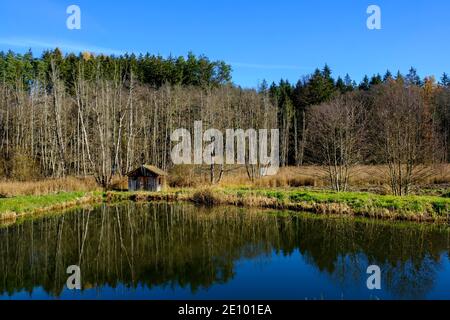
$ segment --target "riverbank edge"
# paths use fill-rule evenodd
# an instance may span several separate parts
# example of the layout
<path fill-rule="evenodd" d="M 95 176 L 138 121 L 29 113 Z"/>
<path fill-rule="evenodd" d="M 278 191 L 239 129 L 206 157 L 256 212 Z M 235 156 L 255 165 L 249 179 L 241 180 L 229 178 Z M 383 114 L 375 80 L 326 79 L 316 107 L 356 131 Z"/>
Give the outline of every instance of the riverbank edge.
<path fill-rule="evenodd" d="M 177 202 L 189 202 L 194 204 L 211 206 L 228 205 L 242 207 L 297 211 L 323 215 L 364 217 L 381 220 L 392 220 L 437 223 L 450 221 L 450 199 L 438 197 L 418 196 L 399 197 L 378 195 L 369 193 L 339 193 L 320 191 L 265 189 L 227 188 L 185 189 L 172 190 L 158 193 L 140 192 L 122 192 L 116 191 L 76 193 L 64 193 L 42 196 L 27 196 L 4 199 L 0 199 L 0 201 L 15 201 L 14 209 L 6 210 L 0 206 L 4 211 L 0 213 L 0 223 L 11 223 L 21 218 L 37 216 L 50 212 L 66 210 L 80 206 L 103 203 L 114 203 L 123 201 L 144 202 L 160 201 Z M 31 200 L 44 203 L 30 205 Z M 46 204 L 43 198 L 47 198 L 50 203 Z"/>
<path fill-rule="evenodd" d="M 0 225 L 13 223 L 22 218 L 25 218 L 38 216 L 59 211 L 65 211 L 79 207 L 97 204 L 104 202 L 104 196 L 102 192 L 69 192 L 67 193 L 62 193 L 37 196 L 21 196 L 17 197 L 0 199 L 0 201 L 14 202 L 14 205 L 0 206 L 1 209 L 5 209 L 2 207 L 12 207 L 0 212 Z M 41 201 L 36 201 L 37 198 Z"/>
<path fill-rule="evenodd" d="M 382 220 L 391 220 L 436 223 L 448 223 L 450 219 L 450 198 L 423 196 L 411 196 L 405 197 L 385 196 L 368 193 L 338 193 L 321 191 L 263 189 L 239 189 L 225 188 L 223 189 L 187 189 L 160 193 L 130 192 L 106 192 L 105 197 L 107 202 L 125 201 L 144 202 L 158 201 L 179 202 L 189 202 L 201 205 L 213 206 L 226 205 L 241 207 L 283 210 L 298 212 L 306 212 L 320 215 L 361 217 Z"/>

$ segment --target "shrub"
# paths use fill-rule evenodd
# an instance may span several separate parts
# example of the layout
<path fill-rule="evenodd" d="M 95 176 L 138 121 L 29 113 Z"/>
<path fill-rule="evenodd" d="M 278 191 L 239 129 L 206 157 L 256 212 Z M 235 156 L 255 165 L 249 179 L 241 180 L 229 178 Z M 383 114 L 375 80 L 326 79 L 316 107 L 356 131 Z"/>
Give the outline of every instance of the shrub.
<path fill-rule="evenodd" d="M 180 165 L 181 166 L 176 166 L 170 170 L 168 183 L 170 187 L 175 188 L 187 188 L 194 187 L 198 185 L 197 177 L 195 176 L 194 167 L 185 165 L 184 166 Z"/>
<path fill-rule="evenodd" d="M 214 193 L 211 189 L 202 189 L 195 192 L 192 197 L 192 201 L 197 204 L 201 204 L 209 206 L 220 204 L 220 200 Z"/>
<path fill-rule="evenodd" d="M 111 181 L 110 188 L 111 190 L 118 191 L 124 191 L 128 190 L 128 177 L 114 176 Z"/>
<path fill-rule="evenodd" d="M 38 179 L 41 175 L 40 173 L 39 164 L 35 160 L 24 153 L 20 151 L 16 151 L 11 159 L 10 163 L 11 167 L 10 178 L 20 181 L 26 181 Z"/>

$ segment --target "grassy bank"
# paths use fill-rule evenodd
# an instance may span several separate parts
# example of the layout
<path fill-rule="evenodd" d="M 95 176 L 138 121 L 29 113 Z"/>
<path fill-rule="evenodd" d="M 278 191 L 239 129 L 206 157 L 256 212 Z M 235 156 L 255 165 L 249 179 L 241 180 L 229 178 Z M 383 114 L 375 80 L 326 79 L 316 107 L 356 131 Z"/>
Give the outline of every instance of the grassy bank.
<path fill-rule="evenodd" d="M 414 196 L 400 197 L 358 192 L 339 193 L 323 191 L 314 191 L 298 189 L 263 189 L 243 187 L 239 188 L 172 189 L 168 191 L 159 193 L 105 192 L 74 192 L 35 196 L 22 196 L 0 199 L 0 220 L 13 220 L 18 217 L 43 213 L 50 211 L 62 210 L 84 204 L 104 202 L 112 203 L 129 200 L 138 202 L 157 201 L 187 201 L 202 205 L 232 205 L 251 208 L 267 208 L 283 210 L 301 211 L 329 215 L 343 215 L 365 217 L 381 219 L 404 220 L 426 222 L 448 221 L 450 214 L 450 198 L 431 196 Z"/>
<path fill-rule="evenodd" d="M 62 193 L 34 196 L 22 196 L 0 199 L 0 221 L 11 220 L 15 220 L 16 218 L 28 215 L 35 215 L 51 211 L 62 210 L 80 205 L 97 202 L 101 202 L 103 200 L 101 192 L 70 192 L 68 193 Z"/>
<path fill-rule="evenodd" d="M 450 211 L 450 198 L 431 196 L 413 196 L 401 197 L 355 192 L 340 193 L 321 191 L 311 191 L 291 189 L 263 189 L 241 188 L 218 188 L 216 189 L 182 189 L 159 193 L 126 193 L 110 192 L 106 194 L 107 200 L 112 202 L 121 200 L 144 201 L 189 201 L 204 205 L 233 205 L 247 207 L 256 207 L 309 212 L 320 214 L 360 216 L 382 219 L 404 220 L 430 222 L 447 221 Z"/>

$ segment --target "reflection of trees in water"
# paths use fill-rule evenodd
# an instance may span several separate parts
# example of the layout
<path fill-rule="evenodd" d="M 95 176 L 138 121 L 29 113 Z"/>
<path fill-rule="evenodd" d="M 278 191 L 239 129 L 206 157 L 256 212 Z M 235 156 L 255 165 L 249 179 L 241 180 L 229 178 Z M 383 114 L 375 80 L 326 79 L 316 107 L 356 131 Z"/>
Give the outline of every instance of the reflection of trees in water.
<path fill-rule="evenodd" d="M 208 287 L 216 283 L 225 283 L 233 277 L 234 261 L 243 257 L 252 258 L 271 251 L 270 241 L 276 240 L 277 224 L 268 223 L 275 217 L 259 214 L 246 214 L 241 210 L 231 210 L 227 208 L 209 210 L 183 205 L 172 205 L 164 204 L 136 206 L 132 204 L 114 207 L 102 207 L 92 212 L 84 211 L 59 217 L 43 218 L 0 230 L 0 292 L 11 293 L 23 289 L 31 292 L 34 287 L 41 286 L 48 292 L 56 296 L 60 294 L 68 276 L 65 272 L 68 265 L 81 265 L 83 288 L 107 285 L 114 287 L 120 282 L 132 288 L 142 283 L 150 287 L 157 285 L 190 287 L 194 291 L 201 287 Z"/>
<path fill-rule="evenodd" d="M 309 220 L 308 222 L 300 221 L 298 227 L 298 245 L 306 260 L 319 269 L 328 273 L 333 279 L 344 287 L 348 284 L 354 282 L 364 285 L 367 279 L 366 269 L 370 265 L 378 265 L 382 270 L 383 288 L 399 298 L 423 298 L 433 288 L 436 274 L 441 266 L 442 256 L 447 253 L 449 246 L 449 231 L 444 227 L 434 226 L 404 225 L 398 224 L 394 226 L 374 221 L 356 221 L 350 222 L 342 219 L 336 220 Z"/>
<path fill-rule="evenodd" d="M 68 265 L 81 265 L 83 288 L 107 285 L 114 287 L 121 282 L 130 288 L 142 284 L 147 286 L 188 287 L 193 291 L 231 280 L 234 275 L 234 262 L 241 258 L 252 258 L 263 255 L 270 255 L 272 251 L 288 255 L 299 249 L 310 263 L 339 281 L 343 281 L 349 277 L 359 278 L 366 277 L 367 262 L 384 266 L 387 288 L 395 294 L 409 297 L 410 291 L 417 292 L 419 296 L 429 290 L 433 284 L 441 252 L 448 249 L 447 232 L 423 227 L 392 227 L 378 223 L 294 217 L 282 217 L 235 208 L 202 209 L 188 205 L 172 205 L 166 204 L 138 205 L 130 204 L 99 208 L 91 212 L 87 210 L 58 217 L 50 217 L 27 222 L 0 230 L 0 292 L 12 293 L 24 289 L 30 292 L 37 286 L 41 286 L 48 292 L 56 296 L 60 294 L 68 276 L 65 272 Z"/>
<path fill-rule="evenodd" d="M 428 256 L 423 259 L 422 264 L 418 264 L 411 261 L 405 263 L 399 264 L 392 268 L 389 268 L 386 277 L 386 282 L 390 290 L 397 296 L 406 299 L 420 299 L 425 298 L 427 293 L 433 288 L 436 274 L 440 267 L 439 259 Z"/>

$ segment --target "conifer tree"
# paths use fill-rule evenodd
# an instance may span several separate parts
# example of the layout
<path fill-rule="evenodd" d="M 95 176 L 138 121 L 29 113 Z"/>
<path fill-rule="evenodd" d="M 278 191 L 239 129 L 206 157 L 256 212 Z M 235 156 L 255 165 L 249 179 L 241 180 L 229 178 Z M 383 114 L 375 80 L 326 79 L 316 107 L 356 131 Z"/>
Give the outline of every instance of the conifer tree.
<path fill-rule="evenodd" d="M 378 74 L 373 76 L 372 77 L 370 81 L 370 85 L 371 87 L 377 85 L 381 84 L 383 81 L 380 75 Z"/>
<path fill-rule="evenodd" d="M 423 83 L 419 76 L 418 77 L 417 71 L 415 68 L 411 67 L 408 74 L 406 75 L 405 79 L 405 83 L 408 85 L 412 85 L 421 86 Z"/>
<path fill-rule="evenodd" d="M 445 87 L 450 87 L 450 77 L 446 74 L 448 73 L 443 73 L 442 77 L 441 78 L 440 84 Z"/>
<path fill-rule="evenodd" d="M 359 86 L 359 89 L 364 91 L 368 91 L 370 88 L 370 83 L 369 79 L 367 75 L 366 74 Z"/>
<path fill-rule="evenodd" d="M 385 83 L 390 81 L 393 80 L 393 76 L 391 72 L 389 71 L 391 70 L 387 70 L 383 78 L 383 82 Z"/>

